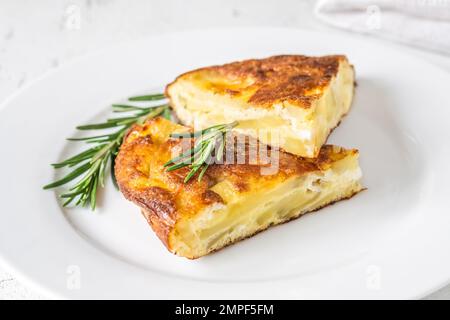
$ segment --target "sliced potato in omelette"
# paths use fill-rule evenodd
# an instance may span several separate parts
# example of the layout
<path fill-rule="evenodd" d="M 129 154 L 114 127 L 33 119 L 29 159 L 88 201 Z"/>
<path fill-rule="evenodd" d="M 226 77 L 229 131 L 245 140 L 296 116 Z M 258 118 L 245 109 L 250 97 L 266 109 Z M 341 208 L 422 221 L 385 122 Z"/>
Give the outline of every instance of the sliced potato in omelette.
<path fill-rule="evenodd" d="M 196 177 L 185 184 L 183 180 L 189 171 L 186 167 L 175 171 L 167 172 L 163 165 L 181 150 L 182 141 L 170 137 L 170 133 L 190 130 L 162 118 L 154 118 L 141 125 L 134 126 L 127 135 L 116 159 L 115 173 L 120 189 L 125 197 L 139 206 L 150 225 L 161 240 L 172 253 L 189 258 L 198 258 L 242 239 L 249 237 L 274 225 L 288 221 L 342 199 L 349 198 L 361 190 L 361 171 L 358 164 L 358 150 L 348 150 L 330 145 L 323 146 L 317 158 L 304 158 L 282 152 L 276 156 L 278 169 L 269 173 L 264 171 L 269 165 L 267 158 L 250 161 L 250 156 L 245 158 L 242 164 L 211 164 L 200 182 Z M 236 158 L 238 148 L 233 145 L 239 139 L 235 138 L 226 147 L 226 152 L 234 152 L 232 159 Z M 245 141 L 245 151 L 249 154 L 249 141 Z"/>
<path fill-rule="evenodd" d="M 193 126 L 197 129 L 239 120 L 239 126 L 234 129 L 243 134 L 250 135 L 269 145 L 280 147 L 287 152 L 305 157 L 316 157 L 332 129 L 336 127 L 343 116 L 349 111 L 354 93 L 354 69 L 345 56 L 308 57 L 299 55 L 285 55 L 259 59 L 246 60 L 223 65 L 203 68 L 182 74 L 173 82 L 166 87 L 166 93 L 179 119 L 186 125 Z"/>

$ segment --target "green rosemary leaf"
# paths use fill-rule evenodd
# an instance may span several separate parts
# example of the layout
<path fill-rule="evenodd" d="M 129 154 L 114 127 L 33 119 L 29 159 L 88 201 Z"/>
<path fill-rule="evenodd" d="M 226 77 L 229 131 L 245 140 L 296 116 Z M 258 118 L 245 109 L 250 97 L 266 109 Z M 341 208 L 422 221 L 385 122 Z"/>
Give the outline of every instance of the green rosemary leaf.
<path fill-rule="evenodd" d="M 222 161 L 226 142 L 225 139 L 228 132 L 238 125 L 236 121 L 231 123 L 216 125 L 196 132 L 180 133 L 171 134 L 171 137 L 178 138 L 197 138 L 192 148 L 180 155 L 166 162 L 164 166 L 168 172 L 189 166 L 191 169 L 183 181 L 186 183 L 193 177 L 200 168 L 203 170 L 201 170 L 197 180 L 201 180 L 210 164 L 213 163 L 214 158 L 220 161 Z M 217 145 L 217 151 L 213 154 Z M 190 165 L 187 160 L 190 160 Z"/>
<path fill-rule="evenodd" d="M 204 166 L 203 164 L 203 167 L 199 175 L 197 180 L 200 181 L 201 181 L 202 178 L 204 174 L 209 166 L 209 164 L 205 164 Z"/>
<path fill-rule="evenodd" d="M 86 141 L 86 143 L 91 144 L 106 143 L 110 142 L 112 140 L 107 138 L 105 140 L 105 138 L 103 139 L 98 139 L 90 140 Z"/>
<path fill-rule="evenodd" d="M 163 166 L 166 167 L 183 159 L 189 156 L 190 157 L 198 151 L 200 150 L 201 146 L 197 146 L 193 149 L 190 149 L 186 151 L 180 155 L 166 162 Z"/>
<path fill-rule="evenodd" d="M 61 198 L 68 198 L 75 197 L 83 193 L 85 191 L 81 188 L 79 189 L 78 189 L 72 192 L 66 193 L 60 195 Z"/>
<path fill-rule="evenodd" d="M 102 146 L 97 146 L 92 148 L 91 148 L 84 151 L 78 154 L 59 163 L 51 164 L 55 169 L 64 167 L 65 166 L 69 166 L 73 164 L 77 164 L 92 157 L 100 148 Z"/>
<path fill-rule="evenodd" d="M 115 141 L 112 141 L 107 144 L 95 154 L 91 161 L 91 164 L 95 162 L 105 156 L 106 157 L 108 157 L 111 149 L 119 142 L 117 140 L 113 140 Z"/>
<path fill-rule="evenodd" d="M 184 183 L 187 183 L 195 174 L 200 168 L 202 166 L 194 166 L 185 178 L 184 181 Z"/>
<path fill-rule="evenodd" d="M 57 187 L 65 184 L 71 181 L 90 169 L 91 166 L 90 163 L 85 163 L 85 164 L 77 168 L 73 171 L 61 179 L 49 184 L 45 185 L 42 189 L 49 189 Z"/>
<path fill-rule="evenodd" d="M 82 141 L 91 140 L 95 139 L 95 140 L 99 138 L 109 138 L 112 136 L 108 134 L 104 135 L 102 135 L 86 137 L 76 138 L 68 138 L 65 140 L 72 141 Z"/>
<path fill-rule="evenodd" d="M 176 170 L 190 165 L 190 163 L 184 162 L 180 162 L 182 163 L 175 164 L 167 168 L 166 171 L 168 171 L 168 172 Z"/>
<path fill-rule="evenodd" d="M 203 164 L 208 162 L 211 156 L 214 146 L 214 140 L 209 140 L 204 143 L 204 147 L 198 158 L 194 162 L 194 166 L 200 166 Z"/>
<path fill-rule="evenodd" d="M 109 156 L 104 157 L 101 161 L 101 162 L 99 170 L 99 175 L 98 179 L 101 187 L 103 188 L 104 186 L 105 175 L 106 167 L 108 163 L 109 157 L 110 159 L 111 154 L 107 155 Z"/>
<path fill-rule="evenodd" d="M 99 187 L 104 187 L 104 183 L 107 167 L 109 164 L 112 181 L 114 185 L 118 188 L 114 173 L 115 160 L 120 146 L 122 144 L 124 135 L 131 126 L 137 123 L 143 123 L 146 119 L 158 116 L 162 114 L 168 117 L 169 107 L 167 104 L 163 104 L 146 107 L 117 104 L 113 105 L 113 112 L 130 112 L 125 117 L 112 118 L 103 123 L 91 124 L 79 126 L 76 129 L 83 130 L 96 130 L 116 128 L 115 132 L 100 135 L 78 138 L 69 138 L 68 141 L 79 141 L 96 145 L 59 163 L 51 164 L 55 169 L 66 167 L 77 167 L 61 179 L 42 187 L 46 189 L 54 188 L 68 183 L 81 176 L 81 178 L 68 188 L 67 192 L 60 195 L 61 199 L 68 199 L 62 204 L 66 206 L 72 203 L 83 206 L 89 205 L 92 210 L 95 210 L 97 202 L 97 195 Z M 159 94 L 148 96 L 134 97 L 129 100 L 133 101 L 154 101 L 164 99 L 164 95 Z"/>
<path fill-rule="evenodd" d="M 92 183 L 93 184 L 91 190 L 89 197 L 89 199 L 91 210 L 95 210 L 96 205 L 98 181 L 98 176 L 95 176 Z"/>
<path fill-rule="evenodd" d="M 163 112 L 162 111 L 162 116 L 166 119 L 170 121 L 171 119 L 171 112 L 169 108 L 165 108 Z"/>
<path fill-rule="evenodd" d="M 75 198 L 74 197 L 70 197 L 68 200 L 63 203 L 63 207 L 65 207 L 69 205 Z"/>
<path fill-rule="evenodd" d="M 79 130 L 96 130 L 110 128 L 117 127 L 117 124 L 113 122 L 105 122 L 107 123 L 102 123 L 86 125 L 79 126 L 75 127 Z"/>
<path fill-rule="evenodd" d="M 225 142 L 225 138 L 223 138 L 219 143 L 219 147 L 217 149 L 216 154 L 216 158 L 218 161 L 218 163 L 221 163 L 223 159 L 224 153 Z"/>
<path fill-rule="evenodd" d="M 163 94 L 155 94 L 151 95 L 147 95 L 139 96 L 132 97 L 127 100 L 131 101 L 153 101 L 165 99 L 165 95 Z"/>
<path fill-rule="evenodd" d="M 70 191 L 76 190 L 79 188 L 83 188 L 90 184 L 92 177 L 96 174 L 98 169 L 100 165 L 100 162 L 97 161 L 92 164 L 91 162 L 91 167 L 87 171 L 80 181 L 78 181 L 76 185 L 69 189 Z"/>
<path fill-rule="evenodd" d="M 126 112 L 140 110 L 145 110 L 149 108 L 147 108 L 136 106 L 119 104 L 114 104 L 112 105 L 114 113 L 115 112 Z"/>

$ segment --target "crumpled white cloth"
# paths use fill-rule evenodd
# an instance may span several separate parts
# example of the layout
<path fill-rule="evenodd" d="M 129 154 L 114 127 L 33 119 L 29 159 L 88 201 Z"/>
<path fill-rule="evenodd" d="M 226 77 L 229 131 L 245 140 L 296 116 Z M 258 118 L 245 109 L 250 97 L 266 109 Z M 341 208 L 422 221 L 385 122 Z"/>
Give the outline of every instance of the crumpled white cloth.
<path fill-rule="evenodd" d="M 334 26 L 362 33 L 374 34 L 378 36 L 431 50 L 438 51 L 442 53 L 450 54 L 450 0 L 319 0 L 315 7 L 315 13 L 318 18 L 327 23 Z"/>

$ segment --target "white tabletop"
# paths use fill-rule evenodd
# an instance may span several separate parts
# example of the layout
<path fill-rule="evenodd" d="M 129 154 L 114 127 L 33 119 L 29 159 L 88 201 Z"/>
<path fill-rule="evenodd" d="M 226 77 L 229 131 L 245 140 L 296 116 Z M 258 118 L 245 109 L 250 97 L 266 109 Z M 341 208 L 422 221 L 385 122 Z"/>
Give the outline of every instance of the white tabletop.
<path fill-rule="evenodd" d="M 113 46 L 118 43 L 155 34 L 182 30 L 234 26 L 271 26 L 323 30 L 330 32 L 343 32 L 337 30 L 333 30 L 316 20 L 312 14 L 313 0 L 268 0 L 264 1 L 256 0 L 241 1 L 237 0 L 219 1 L 197 0 L 159 0 L 155 1 L 97 0 L 27 1 L 3 0 L 0 5 L 0 102 L 16 90 L 40 75 L 75 58 L 88 53 Z M 41 299 L 45 297 L 29 289 L 4 270 L 0 269 L 0 299 Z M 405 47 L 401 47 L 442 67 L 450 72 L 450 57 Z M 450 285 L 427 297 L 429 299 L 450 299 Z"/>

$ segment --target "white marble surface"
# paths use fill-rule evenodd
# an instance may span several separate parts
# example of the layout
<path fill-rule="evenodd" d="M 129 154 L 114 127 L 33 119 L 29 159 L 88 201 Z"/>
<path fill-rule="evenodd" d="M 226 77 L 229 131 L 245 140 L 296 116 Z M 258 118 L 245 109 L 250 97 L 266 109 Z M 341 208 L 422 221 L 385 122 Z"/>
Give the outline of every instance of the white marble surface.
<path fill-rule="evenodd" d="M 341 32 L 329 28 L 315 19 L 311 11 L 315 1 L 309 0 L 229 0 L 225 1 L 211 0 L 167 0 L 163 1 L 89 0 L 63 0 L 59 1 L 45 0 L 38 1 L 24 0 L 0 0 L 0 101 L 45 72 L 82 55 L 105 48 L 112 47 L 118 43 L 155 34 L 181 30 L 234 26 L 277 26 L 321 30 L 329 32 Z M 46 298 L 24 286 L 10 274 L 0 268 L 0 299 L 40 299 Z M 422 57 L 450 71 L 450 57 L 443 56 L 414 49 L 405 48 L 411 53 Z M 430 295 L 427 299 L 450 299 L 450 286 Z"/>

